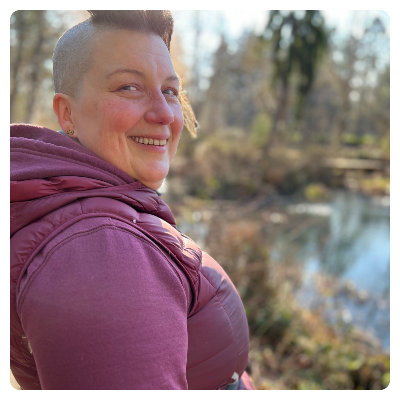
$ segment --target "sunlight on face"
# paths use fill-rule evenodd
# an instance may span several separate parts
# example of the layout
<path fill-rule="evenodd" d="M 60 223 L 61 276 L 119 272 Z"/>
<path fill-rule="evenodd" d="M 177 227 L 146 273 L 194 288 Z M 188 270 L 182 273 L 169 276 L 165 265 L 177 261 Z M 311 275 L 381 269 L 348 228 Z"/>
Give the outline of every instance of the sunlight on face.
<path fill-rule="evenodd" d="M 182 109 L 178 99 L 179 89 L 179 80 L 175 73 L 169 52 L 161 38 L 155 35 L 146 35 L 126 30 L 100 32 L 96 38 L 93 51 L 94 67 L 85 75 L 81 94 L 74 102 L 72 108 L 72 117 L 76 134 L 81 144 L 92 151 L 104 160 L 114 165 L 152 189 L 159 188 L 168 172 L 170 164 L 176 152 L 183 125 Z"/>

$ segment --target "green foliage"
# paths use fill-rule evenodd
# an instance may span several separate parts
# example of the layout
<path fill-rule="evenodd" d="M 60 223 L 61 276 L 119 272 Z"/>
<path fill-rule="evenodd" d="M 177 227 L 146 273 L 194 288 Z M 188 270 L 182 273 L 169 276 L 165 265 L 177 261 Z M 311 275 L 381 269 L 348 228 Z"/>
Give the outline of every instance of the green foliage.
<path fill-rule="evenodd" d="M 366 134 L 362 136 L 361 140 L 361 144 L 363 145 L 370 146 L 375 144 L 376 142 L 376 138 L 371 134 Z"/>
<path fill-rule="evenodd" d="M 285 16 L 280 10 L 274 10 L 270 12 L 270 18 L 264 36 L 268 38 L 272 35 L 271 40 L 273 46 L 274 56 L 273 60 L 274 66 L 274 82 L 280 81 L 285 86 L 287 86 L 291 75 L 296 71 L 299 76 L 297 87 L 296 110 L 296 117 L 299 119 L 303 111 L 305 99 L 311 88 L 315 78 L 316 68 L 328 46 L 328 32 L 325 27 L 324 19 L 319 10 L 307 10 L 302 17 L 294 12 L 290 12 Z"/>
<path fill-rule="evenodd" d="M 286 296 L 282 298 L 278 291 L 275 298 L 276 307 L 280 307 L 282 303 L 291 308 L 290 315 L 290 322 L 280 327 L 278 343 L 274 336 L 276 327 L 280 324 L 279 320 L 274 321 L 258 346 L 252 349 L 250 365 L 257 371 L 262 370 L 254 378 L 258 381 L 270 382 L 274 380 L 275 374 L 279 373 L 281 380 L 277 389 L 298 389 L 302 390 L 317 389 L 383 389 L 388 385 L 390 376 L 389 355 L 381 351 L 369 343 L 367 338 L 363 337 L 361 332 L 351 331 L 340 337 L 318 314 L 301 309 L 294 301 Z M 268 359 L 253 357 L 253 353 L 268 354 Z M 257 369 L 253 364 L 257 363 Z M 260 384 L 259 388 L 265 388 Z"/>
<path fill-rule="evenodd" d="M 365 194 L 371 194 L 369 195 L 378 194 L 386 194 L 386 195 L 390 194 L 390 178 L 377 175 L 377 176 L 364 177 L 359 179 L 358 184 L 361 191 Z"/>
<path fill-rule="evenodd" d="M 322 389 L 320 385 L 317 383 L 311 380 L 305 380 L 300 382 L 297 388 L 297 389 L 302 390 L 320 390 Z"/>
<path fill-rule="evenodd" d="M 290 139 L 292 143 L 301 143 L 303 140 L 303 136 L 300 131 L 295 131 L 291 134 L 291 138 Z"/>
<path fill-rule="evenodd" d="M 362 143 L 362 139 L 353 133 L 344 133 L 342 137 L 342 140 L 344 144 L 358 146 Z"/>
<path fill-rule="evenodd" d="M 387 372 L 382 375 L 382 387 L 385 388 L 389 385 L 390 381 L 390 372 Z"/>
<path fill-rule="evenodd" d="M 312 202 L 315 201 L 319 201 L 325 199 L 327 196 L 327 188 L 321 183 L 312 183 L 307 185 L 304 189 L 304 195 L 307 200 Z"/>
<path fill-rule="evenodd" d="M 386 135 L 380 139 L 380 147 L 383 152 L 387 155 L 391 154 L 390 153 L 390 134 Z"/>
<path fill-rule="evenodd" d="M 263 113 L 259 113 L 254 120 L 252 126 L 250 138 L 251 142 L 256 146 L 262 147 L 268 142 L 269 138 L 269 133 L 272 126 L 271 119 L 267 114 Z"/>
<path fill-rule="evenodd" d="M 191 161 L 202 167 L 188 170 L 182 178 L 187 186 L 190 194 L 204 198 L 233 198 L 248 197 L 260 192 L 262 184 L 262 176 L 260 172 L 260 158 L 261 154 L 259 146 L 253 144 L 242 130 L 228 130 L 220 131 L 215 135 L 211 137 L 205 137 L 196 143 Z"/>

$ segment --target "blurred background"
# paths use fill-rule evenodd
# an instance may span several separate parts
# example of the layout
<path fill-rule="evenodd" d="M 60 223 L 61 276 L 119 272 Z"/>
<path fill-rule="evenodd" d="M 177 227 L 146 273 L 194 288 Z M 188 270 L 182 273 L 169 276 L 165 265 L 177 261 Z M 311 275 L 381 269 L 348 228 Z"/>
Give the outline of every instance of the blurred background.
<path fill-rule="evenodd" d="M 389 302 L 390 290 L 390 113 L 389 15 L 382 11 L 308 11 L 299 10 L 217 11 L 179 11 L 173 11 L 176 26 L 170 49 L 176 70 L 182 79 L 200 126 L 196 139 L 184 130 L 179 149 L 160 193 L 174 213 L 179 229 L 191 237 L 224 267 L 239 291 L 247 313 L 251 338 L 248 370 L 257 389 L 383 389 L 389 384 L 390 370 Z M 42 125 L 55 130 L 60 129 L 52 109 L 52 54 L 58 39 L 64 31 L 88 17 L 87 11 L 18 11 L 11 15 L 11 122 Z"/>

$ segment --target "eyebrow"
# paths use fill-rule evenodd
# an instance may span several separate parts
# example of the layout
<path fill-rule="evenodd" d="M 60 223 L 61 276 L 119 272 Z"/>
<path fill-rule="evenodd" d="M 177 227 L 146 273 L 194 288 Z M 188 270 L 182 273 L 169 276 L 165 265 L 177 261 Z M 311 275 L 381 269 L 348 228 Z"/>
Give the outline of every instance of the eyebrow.
<path fill-rule="evenodd" d="M 112 76 L 116 74 L 124 73 L 128 73 L 133 74 L 142 78 L 146 78 L 146 75 L 142 72 L 135 69 L 125 68 L 120 68 L 106 75 L 106 79 L 108 79 Z M 165 80 L 166 82 L 173 81 L 177 81 L 179 84 L 180 80 L 179 77 L 175 74 L 168 76 Z"/>

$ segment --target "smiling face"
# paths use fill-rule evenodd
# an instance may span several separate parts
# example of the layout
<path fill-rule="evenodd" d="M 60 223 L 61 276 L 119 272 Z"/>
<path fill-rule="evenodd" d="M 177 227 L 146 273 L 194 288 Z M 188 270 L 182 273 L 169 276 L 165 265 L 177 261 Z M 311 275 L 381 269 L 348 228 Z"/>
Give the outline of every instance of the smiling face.
<path fill-rule="evenodd" d="M 170 164 L 176 152 L 183 125 L 182 109 L 178 98 L 179 90 L 179 80 L 174 70 L 168 49 L 161 38 L 155 35 L 147 35 L 126 30 L 113 30 L 98 33 L 94 40 L 93 55 L 93 66 L 84 76 L 83 85 L 75 99 L 71 100 L 70 109 L 74 133 L 82 145 L 92 151 L 104 160 L 114 165 L 152 189 L 159 189 L 168 172 Z"/>

